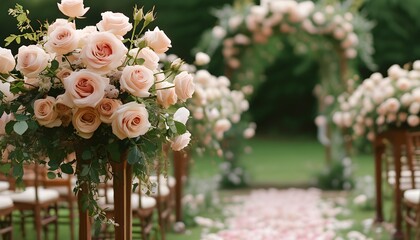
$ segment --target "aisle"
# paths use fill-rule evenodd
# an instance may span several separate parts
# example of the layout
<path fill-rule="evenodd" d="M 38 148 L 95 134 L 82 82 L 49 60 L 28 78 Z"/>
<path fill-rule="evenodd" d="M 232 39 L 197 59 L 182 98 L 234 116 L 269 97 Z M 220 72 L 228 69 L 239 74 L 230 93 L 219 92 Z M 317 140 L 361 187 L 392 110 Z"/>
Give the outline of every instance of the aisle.
<path fill-rule="evenodd" d="M 227 209 L 232 215 L 225 220 L 225 229 L 215 233 L 204 235 L 201 239 L 208 240 L 315 240 L 321 240 L 340 239 L 336 233 L 339 229 L 348 228 L 352 224 L 348 221 L 337 220 L 337 216 L 344 210 L 340 207 L 337 207 L 335 203 L 323 200 L 321 196 L 322 192 L 316 189 L 303 190 L 299 189 L 277 190 L 272 189 L 268 190 L 257 190 L 253 191 L 248 195 L 240 197 L 238 204 L 234 204 Z M 354 236 L 354 239 L 364 239 L 364 236 Z"/>

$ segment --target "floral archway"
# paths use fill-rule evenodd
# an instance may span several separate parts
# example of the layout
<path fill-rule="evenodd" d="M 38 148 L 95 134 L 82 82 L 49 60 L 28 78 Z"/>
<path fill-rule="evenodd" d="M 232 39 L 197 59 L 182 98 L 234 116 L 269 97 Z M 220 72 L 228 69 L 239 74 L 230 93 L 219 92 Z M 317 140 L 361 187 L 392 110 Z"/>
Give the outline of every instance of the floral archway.
<path fill-rule="evenodd" d="M 317 3 L 310 1 L 299 2 L 294 0 L 262 0 L 259 5 L 252 4 L 245 0 L 238 0 L 231 6 L 226 6 L 222 9 L 214 12 L 220 22 L 214 28 L 204 34 L 202 40 L 197 49 L 212 55 L 218 50 L 221 49 L 225 64 L 225 72 L 232 82 L 232 88 L 244 91 L 249 99 L 253 97 L 253 93 L 261 84 L 264 80 L 264 71 L 273 64 L 277 57 L 281 54 L 286 42 L 294 48 L 294 52 L 299 55 L 305 55 L 319 64 L 319 81 L 314 90 L 318 103 L 318 116 L 316 120 L 319 130 L 318 136 L 321 143 L 327 147 L 327 160 L 343 158 L 344 147 L 342 135 L 339 131 L 330 131 L 330 114 L 336 103 L 336 97 L 343 92 L 351 92 L 357 78 L 357 64 L 360 60 L 371 69 L 376 68 L 370 56 L 373 52 L 371 30 L 373 24 L 367 20 L 358 12 L 360 2 L 356 1 L 342 4 L 338 1 L 321 1 Z"/>

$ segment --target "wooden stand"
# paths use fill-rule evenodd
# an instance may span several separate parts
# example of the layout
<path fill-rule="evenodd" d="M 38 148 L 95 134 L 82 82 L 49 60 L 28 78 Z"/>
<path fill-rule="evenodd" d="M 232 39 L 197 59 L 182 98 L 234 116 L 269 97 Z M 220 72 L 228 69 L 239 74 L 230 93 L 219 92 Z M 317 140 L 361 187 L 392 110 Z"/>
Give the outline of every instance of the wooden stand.
<path fill-rule="evenodd" d="M 111 163 L 112 168 L 114 176 L 113 180 L 114 198 L 114 203 L 115 221 L 117 225 L 115 227 L 115 240 L 132 240 L 132 215 L 131 202 L 132 180 L 132 166 L 127 163 L 127 152 L 124 152 L 121 157 L 120 162 L 116 163 L 115 162 Z"/>
<path fill-rule="evenodd" d="M 183 190 L 184 180 L 187 174 L 187 168 L 189 159 L 186 152 L 180 151 L 175 151 L 173 152 L 174 162 L 174 173 L 176 181 L 175 192 L 175 207 L 176 221 L 183 221 L 182 206 L 182 200 Z"/>
<path fill-rule="evenodd" d="M 77 196 L 78 200 L 79 222 L 79 240 L 90 240 L 92 239 L 91 228 L 91 224 L 90 217 L 87 210 L 83 208 L 83 203 L 84 199 L 83 199 L 89 192 L 89 186 L 85 183 L 81 183 L 80 188 L 81 186 L 81 190 L 79 190 Z M 75 146 L 76 152 L 77 165 L 76 166 L 76 173 L 79 175 L 82 169 L 82 158 L 83 150 L 82 146 Z"/>

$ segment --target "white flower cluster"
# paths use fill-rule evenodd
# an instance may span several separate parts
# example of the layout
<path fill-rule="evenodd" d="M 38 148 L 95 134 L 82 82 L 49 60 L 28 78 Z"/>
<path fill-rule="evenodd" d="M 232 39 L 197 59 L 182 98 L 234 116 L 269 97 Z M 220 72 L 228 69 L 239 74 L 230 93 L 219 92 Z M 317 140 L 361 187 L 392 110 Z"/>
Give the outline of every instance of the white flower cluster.
<path fill-rule="evenodd" d="M 293 0 L 275 1 L 277 0 L 267 0 L 258 5 L 251 6 L 246 14 L 235 12 L 227 21 L 227 26 L 218 26 L 214 27 L 212 32 L 214 37 L 218 39 L 224 39 L 223 44 L 223 54 L 229 66 L 235 69 L 240 66 L 240 62 L 237 57 L 239 55 L 241 46 L 248 45 L 252 43 L 266 43 L 271 36 L 277 32 L 286 33 L 292 33 L 302 30 L 311 35 L 322 35 L 331 36 L 337 43 L 344 53 L 346 58 L 351 59 L 355 58 L 357 54 L 356 47 L 358 44 L 358 36 L 354 31 L 353 24 L 354 16 L 349 12 L 343 12 L 341 8 L 336 8 L 330 5 L 318 7 L 311 1 L 306 1 L 300 2 Z"/>
<path fill-rule="evenodd" d="M 420 123 L 419 115 L 420 111 L 420 60 L 413 63 L 413 70 L 408 70 L 404 69 L 397 65 L 391 66 L 388 70 L 388 76 L 384 77 L 379 73 L 374 73 L 359 86 L 356 89 L 350 96 L 341 95 L 338 99 L 340 109 L 333 114 L 333 122 L 340 127 L 345 128 L 352 128 L 355 135 L 360 136 L 366 135 L 369 140 L 373 140 L 376 134 L 390 126 L 394 126 L 398 127 L 407 124 L 411 127 L 417 127 Z"/>

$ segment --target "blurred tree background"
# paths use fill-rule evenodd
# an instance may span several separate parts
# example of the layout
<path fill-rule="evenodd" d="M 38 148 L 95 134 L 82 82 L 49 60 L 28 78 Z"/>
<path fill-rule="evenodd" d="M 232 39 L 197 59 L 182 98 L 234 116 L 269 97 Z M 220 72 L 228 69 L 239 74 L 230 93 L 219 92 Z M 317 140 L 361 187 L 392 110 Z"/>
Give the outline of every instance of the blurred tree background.
<path fill-rule="evenodd" d="M 308 62 L 304 57 L 295 56 L 290 48 L 286 47 L 273 66 L 267 70 L 267 78 L 256 94 L 251 102 L 251 113 L 258 125 L 258 132 L 267 134 L 308 133 L 314 136 L 315 128 L 313 121 L 316 114 L 316 101 L 312 94 L 313 87 L 318 82 L 317 64 L 312 62 Z M 85 0 L 85 5 L 91 7 L 86 20 L 77 20 L 79 28 L 86 25 L 94 24 L 101 19 L 100 13 L 106 11 L 122 12 L 128 16 L 132 15 L 132 8 L 136 3 L 139 7 L 145 5 L 145 12 L 155 7 L 157 20 L 153 25 L 159 25 L 168 35 L 172 39 L 173 47 L 169 52 L 176 54 L 189 62 L 193 61 L 191 50 L 199 40 L 201 33 L 215 24 L 216 19 L 210 14 L 210 9 L 219 8 L 225 4 L 231 4 L 233 0 L 145 0 L 141 1 L 127 0 L 122 1 L 106 0 L 97 1 Z M 361 10 L 370 19 L 374 21 L 376 25 L 373 31 L 375 50 L 374 59 L 379 67 L 379 71 L 384 73 L 391 64 L 404 64 L 420 58 L 420 19 L 417 14 L 420 10 L 420 0 L 376 0 L 374 1 L 366 1 Z M 7 15 L 7 9 L 18 3 L 31 11 L 30 16 L 36 26 L 36 19 L 47 19 L 51 22 L 58 17 L 64 17 L 56 7 L 57 0 L 1 0 L 0 5 L 0 20 L 1 24 L 0 39 L 4 39 L 11 33 L 17 33 L 15 21 L 12 17 Z M 211 69 L 214 74 L 223 74 L 223 67 L 219 64 L 213 64 Z M 359 66 L 362 79 L 368 77 L 371 73 L 365 66 Z M 17 53 L 16 46 L 11 46 L 13 52 Z M 219 56 L 215 63 L 221 63 L 220 53 Z M 0 46 L 5 46 L 3 42 Z"/>

